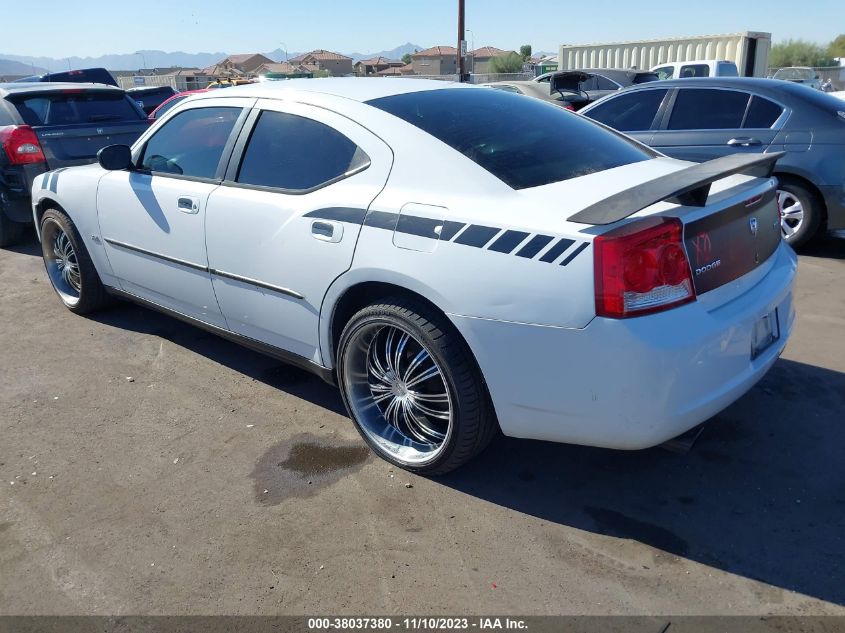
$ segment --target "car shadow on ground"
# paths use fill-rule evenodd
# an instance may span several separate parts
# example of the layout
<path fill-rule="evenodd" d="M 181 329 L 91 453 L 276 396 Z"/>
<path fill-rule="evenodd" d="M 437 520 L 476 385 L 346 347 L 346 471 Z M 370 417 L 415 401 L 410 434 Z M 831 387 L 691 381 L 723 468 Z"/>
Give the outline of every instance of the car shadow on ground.
<path fill-rule="evenodd" d="M 845 606 L 845 462 L 842 445 L 845 404 L 845 374 L 781 358 L 765 379 L 740 400 L 708 423 L 692 451 L 682 455 L 657 448 L 644 451 L 625 452 L 498 437 L 487 451 L 458 471 L 435 479 L 439 484 L 507 508 L 579 530 L 637 541 L 658 549 L 655 565 L 672 559 L 660 553 L 682 557 L 782 588 Z M 346 415 L 338 391 L 309 373 L 254 352 L 165 315 L 129 304 L 123 304 L 95 316 L 96 320 L 117 327 L 158 336 L 259 381 L 341 415 Z"/>
<path fill-rule="evenodd" d="M 692 451 L 680 456 L 660 448 L 633 452 L 620 452 L 499 437 L 485 453 L 462 469 L 439 479 L 443 484 L 498 505 L 581 530 L 634 541 L 738 575 L 842 605 L 845 601 L 845 471 L 844 448 L 845 374 L 782 359 L 762 382 L 733 406 L 710 421 Z"/>
<path fill-rule="evenodd" d="M 120 301 L 112 308 L 88 316 L 93 320 L 121 329 L 157 336 L 265 384 L 344 416 L 346 412 L 338 390 L 311 373 L 249 349 L 177 319 L 143 307 Z"/>
<path fill-rule="evenodd" d="M 32 234 L 28 233 L 20 243 L 5 247 L 4 250 L 20 254 L 38 257 L 42 257 L 41 245 L 36 238 L 34 231 L 32 228 Z"/>
<path fill-rule="evenodd" d="M 799 251 L 799 254 L 811 257 L 845 260 L 845 231 L 831 231 L 824 236 L 814 240 L 805 247 Z"/>

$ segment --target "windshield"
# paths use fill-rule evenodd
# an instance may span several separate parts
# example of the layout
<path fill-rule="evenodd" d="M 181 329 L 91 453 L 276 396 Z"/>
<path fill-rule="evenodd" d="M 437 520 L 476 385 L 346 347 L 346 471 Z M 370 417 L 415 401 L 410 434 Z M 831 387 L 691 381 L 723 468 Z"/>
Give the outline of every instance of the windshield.
<path fill-rule="evenodd" d="M 370 105 L 392 114 L 421 129 L 459 152 L 513 188 L 522 189 L 561 181 L 653 158 L 657 155 L 644 147 L 585 118 L 538 99 L 531 99 L 498 90 L 468 89 L 445 89 L 403 94 L 369 101 Z"/>
<path fill-rule="evenodd" d="M 798 81 L 810 80 L 815 77 L 815 73 L 812 69 L 806 68 L 782 68 L 775 73 L 774 78 L 777 79 L 793 81 L 800 80 Z"/>
<path fill-rule="evenodd" d="M 53 125 L 63 125 L 112 121 L 137 121 L 143 118 L 123 92 L 113 91 L 108 92 L 75 90 L 66 90 L 58 93 L 38 92 L 15 97 L 11 99 L 25 123 L 32 126 Z"/>

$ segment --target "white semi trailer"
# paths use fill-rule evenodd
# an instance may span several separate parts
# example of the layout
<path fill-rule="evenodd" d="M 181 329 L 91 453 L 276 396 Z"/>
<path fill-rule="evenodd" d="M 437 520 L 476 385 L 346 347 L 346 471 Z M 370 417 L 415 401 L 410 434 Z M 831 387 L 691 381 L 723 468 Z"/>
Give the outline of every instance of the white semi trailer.
<path fill-rule="evenodd" d="M 771 33 L 749 31 L 734 34 L 702 36 L 581 45 L 560 45 L 559 70 L 585 68 L 611 68 L 648 70 L 663 63 L 697 60 L 725 60 L 734 61 L 741 76 L 765 77 L 768 69 L 768 59 L 771 43 Z"/>

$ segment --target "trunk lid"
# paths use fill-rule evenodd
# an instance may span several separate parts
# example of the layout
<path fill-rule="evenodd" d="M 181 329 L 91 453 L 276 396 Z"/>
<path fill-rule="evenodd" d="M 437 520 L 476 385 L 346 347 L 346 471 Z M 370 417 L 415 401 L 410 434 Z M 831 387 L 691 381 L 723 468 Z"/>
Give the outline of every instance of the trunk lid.
<path fill-rule="evenodd" d="M 684 221 L 684 241 L 693 275 L 693 280 L 698 296 L 714 290 L 746 275 L 766 262 L 776 250 L 782 240 L 779 216 L 774 185 L 765 191 L 748 196 L 741 196 L 741 200 L 726 205 L 696 219 Z"/>

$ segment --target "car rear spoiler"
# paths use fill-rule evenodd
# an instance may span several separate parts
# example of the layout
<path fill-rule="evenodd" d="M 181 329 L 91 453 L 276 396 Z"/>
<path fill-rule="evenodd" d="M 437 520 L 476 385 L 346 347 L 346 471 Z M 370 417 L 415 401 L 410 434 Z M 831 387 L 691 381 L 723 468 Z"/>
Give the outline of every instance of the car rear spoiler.
<path fill-rule="evenodd" d="M 569 221 L 593 225 L 607 225 L 624 219 L 658 202 L 667 201 L 687 206 L 695 206 L 702 207 L 706 205 L 712 183 L 717 180 L 736 174 L 744 174 L 767 178 L 771 176 L 776 163 L 786 152 L 777 152 L 766 154 L 733 154 L 692 166 L 670 174 L 639 184 L 608 197 L 588 207 L 569 217 Z"/>

